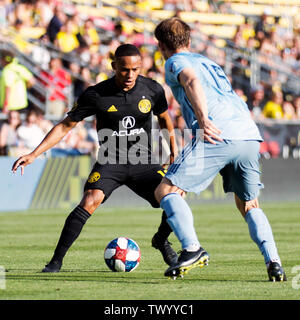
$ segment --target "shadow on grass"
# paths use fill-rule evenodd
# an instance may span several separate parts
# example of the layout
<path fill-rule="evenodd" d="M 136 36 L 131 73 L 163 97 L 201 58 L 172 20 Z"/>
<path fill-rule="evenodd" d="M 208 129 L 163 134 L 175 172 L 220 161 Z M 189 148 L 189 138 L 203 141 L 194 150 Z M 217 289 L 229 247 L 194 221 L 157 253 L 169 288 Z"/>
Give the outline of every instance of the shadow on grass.
<path fill-rule="evenodd" d="M 147 279 L 143 276 L 137 277 L 136 275 L 135 277 L 130 274 L 130 277 L 128 277 L 128 273 L 121 273 L 108 271 L 90 270 L 82 270 L 78 269 L 74 270 L 64 270 L 57 273 L 45 273 L 32 269 L 10 269 L 6 274 L 6 280 L 43 281 L 96 281 L 116 283 L 121 283 L 119 282 L 128 283 L 155 284 L 159 284 L 163 278 L 156 279 L 152 277 L 151 279 Z"/>
<path fill-rule="evenodd" d="M 182 279 L 172 280 L 163 276 L 159 277 L 153 275 L 146 279 L 144 275 L 132 276 L 132 274 L 98 270 L 68 269 L 61 271 L 58 273 L 43 273 L 34 269 L 10 269 L 6 275 L 6 280 L 44 281 L 96 281 L 116 283 L 124 282 L 122 283 L 160 284 L 166 280 L 171 281 L 168 283 L 182 283 L 183 280 L 187 283 L 194 282 L 221 282 L 234 283 L 243 282 L 254 283 L 269 282 L 268 280 L 254 279 L 226 279 L 202 277 L 192 277 L 186 276 Z"/>

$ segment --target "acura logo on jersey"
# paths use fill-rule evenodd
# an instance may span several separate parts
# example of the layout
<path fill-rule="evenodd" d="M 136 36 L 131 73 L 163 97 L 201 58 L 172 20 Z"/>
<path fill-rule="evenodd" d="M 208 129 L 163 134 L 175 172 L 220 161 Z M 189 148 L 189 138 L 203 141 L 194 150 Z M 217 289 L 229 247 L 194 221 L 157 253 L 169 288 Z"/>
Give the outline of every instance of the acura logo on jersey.
<path fill-rule="evenodd" d="M 126 116 L 120 121 L 124 129 L 128 129 L 126 130 L 114 131 L 112 134 L 112 136 L 125 136 L 138 135 L 146 131 L 142 128 L 131 129 L 135 126 L 135 118 L 132 116 Z M 130 129 L 132 130 L 129 130 Z"/>
<path fill-rule="evenodd" d="M 127 129 L 130 129 L 134 127 L 135 123 L 135 118 L 131 116 L 127 116 L 123 118 L 122 121 L 122 126 Z"/>

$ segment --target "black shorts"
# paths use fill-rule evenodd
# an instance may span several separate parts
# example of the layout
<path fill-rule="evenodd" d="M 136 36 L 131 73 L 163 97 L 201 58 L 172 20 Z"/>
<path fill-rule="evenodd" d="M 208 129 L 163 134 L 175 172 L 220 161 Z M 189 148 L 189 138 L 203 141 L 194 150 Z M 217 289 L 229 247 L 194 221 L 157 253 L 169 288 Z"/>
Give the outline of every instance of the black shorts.
<path fill-rule="evenodd" d="M 154 196 L 154 191 L 161 181 L 166 171 L 159 165 L 139 164 L 135 165 L 127 164 L 107 164 L 101 165 L 96 162 L 85 184 L 84 189 L 85 191 L 91 189 L 98 189 L 104 192 L 105 196 L 103 203 L 106 201 L 114 190 L 123 185 L 128 187 L 138 195 L 149 202 L 154 208 L 159 208 L 159 205 Z"/>

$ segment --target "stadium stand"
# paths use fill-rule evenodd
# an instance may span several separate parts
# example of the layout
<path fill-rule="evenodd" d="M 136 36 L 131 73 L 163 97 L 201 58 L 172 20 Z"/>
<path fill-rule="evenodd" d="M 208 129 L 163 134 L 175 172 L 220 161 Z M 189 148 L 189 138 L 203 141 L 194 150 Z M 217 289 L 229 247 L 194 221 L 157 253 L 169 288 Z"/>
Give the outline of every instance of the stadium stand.
<path fill-rule="evenodd" d="M 163 60 L 158 51 L 152 33 L 159 20 L 174 16 L 178 16 L 189 23 L 193 28 L 194 45 L 193 50 L 206 55 L 215 60 L 223 67 L 229 76 L 235 90 L 249 105 L 250 111 L 263 130 L 267 127 L 264 122 L 289 125 L 294 129 L 288 131 L 291 136 L 296 136 L 299 129 L 295 129 L 300 122 L 299 102 L 300 90 L 300 0 L 244 0 L 220 1 L 198 0 L 192 1 L 158 0 L 153 1 L 143 0 L 128 1 L 116 0 L 105 1 L 89 0 L 57 0 L 53 1 L 41 0 L 8 0 L 0 2 L 0 50 L 7 49 L 14 51 L 21 63 L 33 73 L 36 79 L 34 86 L 28 90 L 29 109 L 38 107 L 43 112 L 46 119 L 56 123 L 61 117 L 50 112 L 49 103 L 54 87 L 58 94 L 65 97 L 66 110 L 72 107 L 74 101 L 87 86 L 108 78 L 112 73 L 111 66 L 112 54 L 119 43 L 128 42 L 139 46 L 143 55 L 143 74 L 152 77 L 164 85 L 163 74 Z M 71 83 L 65 86 L 58 86 L 52 83 L 53 75 L 50 69 L 51 59 L 60 59 L 64 72 L 70 75 Z M 284 97 L 278 108 L 281 110 L 279 119 L 267 118 L 270 113 L 262 112 L 266 104 L 277 91 Z M 78 43 L 69 51 L 60 46 L 56 35 L 66 32 L 67 25 Z M 166 87 L 170 110 L 176 126 L 180 115 L 179 108 Z M 7 115 L 0 112 L 0 119 L 7 120 Z M 264 96 L 261 101 L 257 98 L 262 90 Z M 87 127 L 92 122 L 86 121 Z M 63 45 L 69 44 L 64 40 Z M 284 140 L 291 140 L 289 136 Z"/>

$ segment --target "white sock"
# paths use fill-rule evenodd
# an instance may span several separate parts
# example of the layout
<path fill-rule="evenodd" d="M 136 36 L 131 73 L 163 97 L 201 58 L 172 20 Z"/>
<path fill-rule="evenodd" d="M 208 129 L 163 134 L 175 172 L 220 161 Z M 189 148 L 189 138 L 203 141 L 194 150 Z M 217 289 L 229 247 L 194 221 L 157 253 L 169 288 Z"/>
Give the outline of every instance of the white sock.
<path fill-rule="evenodd" d="M 183 248 L 189 252 L 195 252 L 199 250 L 200 248 L 200 244 L 193 244 L 189 245 L 187 248 Z"/>

